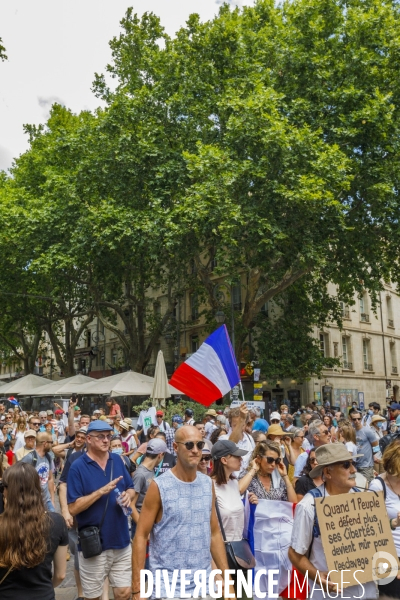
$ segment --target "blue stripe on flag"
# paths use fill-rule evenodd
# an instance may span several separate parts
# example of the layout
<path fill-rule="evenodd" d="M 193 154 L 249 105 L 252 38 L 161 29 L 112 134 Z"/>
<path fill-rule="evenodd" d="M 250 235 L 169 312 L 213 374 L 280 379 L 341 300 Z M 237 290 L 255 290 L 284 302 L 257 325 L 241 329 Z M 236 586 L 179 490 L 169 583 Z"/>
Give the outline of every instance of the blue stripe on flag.
<path fill-rule="evenodd" d="M 240 379 L 239 371 L 229 337 L 226 325 L 222 325 L 207 338 L 204 342 L 213 348 L 217 355 L 226 374 L 228 380 L 232 388 L 239 383 Z"/>

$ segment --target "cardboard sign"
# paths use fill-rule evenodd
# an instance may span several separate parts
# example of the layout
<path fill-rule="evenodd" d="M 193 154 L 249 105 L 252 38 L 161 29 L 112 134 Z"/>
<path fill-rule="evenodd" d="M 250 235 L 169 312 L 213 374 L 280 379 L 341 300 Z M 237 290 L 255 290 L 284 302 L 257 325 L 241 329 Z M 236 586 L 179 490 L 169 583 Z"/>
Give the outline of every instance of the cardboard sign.
<path fill-rule="evenodd" d="M 330 573 L 330 579 L 335 583 L 341 584 L 341 571 L 347 571 L 343 580 L 343 587 L 347 587 L 357 584 L 357 580 L 361 583 L 380 580 L 391 575 L 396 576 L 398 571 L 397 554 L 385 505 L 383 492 L 365 492 L 342 494 L 315 499 L 316 508 L 323 546 L 329 571 L 339 571 Z M 377 553 L 387 554 L 384 562 Z M 356 579 L 352 576 L 357 570 Z M 393 560 L 387 559 L 389 555 Z"/>

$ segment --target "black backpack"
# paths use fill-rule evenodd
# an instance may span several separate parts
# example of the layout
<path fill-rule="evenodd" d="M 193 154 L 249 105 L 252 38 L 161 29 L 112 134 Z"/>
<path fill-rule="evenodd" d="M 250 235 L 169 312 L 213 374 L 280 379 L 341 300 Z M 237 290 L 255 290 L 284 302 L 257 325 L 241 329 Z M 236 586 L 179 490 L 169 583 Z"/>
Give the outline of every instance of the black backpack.
<path fill-rule="evenodd" d="M 36 468 L 38 457 L 36 450 L 33 450 L 31 454 L 32 454 L 32 465 Z M 50 469 L 51 468 L 52 460 L 50 454 L 46 452 L 45 455 L 45 457 L 49 464 Z"/>
<path fill-rule="evenodd" d="M 386 448 L 394 441 L 399 439 L 400 437 L 400 432 L 397 432 L 389 434 L 383 436 L 379 441 L 379 446 L 382 454 L 383 454 Z"/>

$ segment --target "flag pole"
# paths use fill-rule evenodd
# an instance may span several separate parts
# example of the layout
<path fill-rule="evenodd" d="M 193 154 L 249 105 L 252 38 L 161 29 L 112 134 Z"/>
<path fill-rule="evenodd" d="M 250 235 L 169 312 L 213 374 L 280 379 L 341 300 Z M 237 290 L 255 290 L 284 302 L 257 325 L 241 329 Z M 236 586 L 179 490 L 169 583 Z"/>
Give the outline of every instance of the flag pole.
<path fill-rule="evenodd" d="M 244 393 L 242 383 L 242 382 L 240 379 L 239 386 L 240 384 L 240 389 L 242 394 L 242 398 L 243 402 L 245 402 Z"/>

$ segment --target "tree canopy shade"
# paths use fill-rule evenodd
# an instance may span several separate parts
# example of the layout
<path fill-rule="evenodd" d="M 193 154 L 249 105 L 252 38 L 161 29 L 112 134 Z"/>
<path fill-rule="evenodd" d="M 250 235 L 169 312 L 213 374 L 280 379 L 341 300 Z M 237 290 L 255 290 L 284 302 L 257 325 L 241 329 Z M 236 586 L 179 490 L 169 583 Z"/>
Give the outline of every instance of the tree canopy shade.
<path fill-rule="evenodd" d="M 3 41 L 1 37 L 0 40 L 0 60 L 5 61 L 3 60 L 7 60 L 6 49 L 3 45 Z"/>
<path fill-rule="evenodd" d="M 148 362 L 154 342 L 167 325 L 178 297 L 186 289 L 196 290 L 211 321 L 218 307 L 229 312 L 229 300 L 216 293 L 216 281 L 231 285 L 240 276 L 241 300 L 235 312 L 237 357 L 241 354 L 250 332 L 260 325 L 259 311 L 271 298 L 283 310 L 274 327 L 289 328 L 279 341 L 266 323 L 258 344 L 259 360 L 272 373 L 303 377 L 328 365 L 306 340 L 313 323 L 340 319 L 339 301 L 352 302 L 353 296 L 366 288 L 375 299 L 383 279 L 399 282 L 399 95 L 400 39 L 398 3 L 385 0 L 296 0 L 279 4 L 269 0 L 260 0 L 252 7 L 232 10 L 225 4 L 214 20 L 204 23 L 194 14 L 173 39 L 166 35 L 157 17 L 146 13 L 140 20 L 130 8 L 121 22 L 123 32 L 110 42 L 113 60 L 106 70 L 117 82 L 113 91 L 107 87 L 105 77 L 97 74 L 93 91 L 107 102 L 104 110 L 76 115 L 56 105 L 46 127 L 28 129 L 32 148 L 16 162 L 12 180 L 4 183 L 11 212 L 24 216 L 19 228 L 23 255 L 17 267 L 44 296 L 71 298 L 78 315 L 97 314 L 107 327 L 117 329 L 117 318 L 124 323 L 127 334 L 118 334 L 131 367 L 142 370 Z M 153 313 L 148 291 L 159 287 L 167 297 L 167 312 L 160 317 Z M 290 309 L 297 294 L 300 308 L 308 297 L 311 306 L 304 317 Z M 270 338 L 285 356 L 285 364 L 265 346 Z M 304 350 L 290 360 L 286 354 L 292 344 Z M 330 297 L 326 292 L 328 281 L 336 285 L 337 297 Z M 304 333 L 301 342 L 290 337 L 293 326 Z M 50 320 L 60 314 L 51 311 Z"/>

